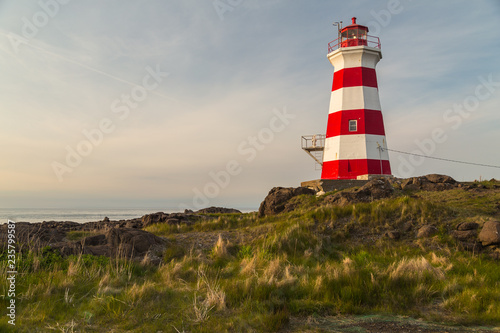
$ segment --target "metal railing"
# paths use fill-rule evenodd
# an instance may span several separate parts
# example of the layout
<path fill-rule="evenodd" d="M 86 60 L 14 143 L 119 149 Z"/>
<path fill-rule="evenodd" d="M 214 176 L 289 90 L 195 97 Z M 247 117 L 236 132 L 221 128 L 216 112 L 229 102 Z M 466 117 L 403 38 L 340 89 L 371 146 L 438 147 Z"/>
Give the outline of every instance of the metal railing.
<path fill-rule="evenodd" d="M 354 36 L 357 38 L 351 38 L 347 39 L 344 37 L 340 37 L 333 41 L 328 44 L 328 54 L 340 48 L 356 46 L 366 46 L 381 49 L 381 45 L 379 37 L 367 35 L 361 36 Z"/>
<path fill-rule="evenodd" d="M 322 163 L 325 144 L 326 135 L 322 134 L 317 134 L 313 135 L 307 135 L 301 137 L 301 145 L 303 150 L 310 156 L 311 156 L 316 163 L 315 164 L 317 170 L 321 169 L 323 163 Z"/>
<path fill-rule="evenodd" d="M 301 139 L 301 143 L 302 149 L 307 150 L 321 150 L 324 148 L 326 135 L 322 134 L 317 134 L 315 135 L 310 135 L 302 136 Z"/>

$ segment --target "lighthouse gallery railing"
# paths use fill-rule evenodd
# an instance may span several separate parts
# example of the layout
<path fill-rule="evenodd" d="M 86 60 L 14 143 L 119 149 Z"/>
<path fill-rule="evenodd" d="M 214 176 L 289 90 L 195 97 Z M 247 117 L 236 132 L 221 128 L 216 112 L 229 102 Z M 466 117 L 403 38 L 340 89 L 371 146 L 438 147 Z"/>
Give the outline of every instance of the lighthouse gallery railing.
<path fill-rule="evenodd" d="M 333 41 L 328 44 L 328 54 L 340 48 L 346 47 L 359 46 L 366 46 L 381 49 L 381 45 L 379 37 L 367 35 L 360 35 L 353 38 L 346 39 L 345 37 L 340 37 Z"/>

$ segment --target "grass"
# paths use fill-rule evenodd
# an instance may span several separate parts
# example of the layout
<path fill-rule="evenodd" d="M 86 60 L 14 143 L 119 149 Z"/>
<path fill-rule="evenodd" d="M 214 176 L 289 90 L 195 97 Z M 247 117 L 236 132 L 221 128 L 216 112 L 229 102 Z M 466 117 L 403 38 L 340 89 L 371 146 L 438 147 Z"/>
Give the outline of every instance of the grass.
<path fill-rule="evenodd" d="M 163 264 L 155 266 L 122 258 L 113 259 L 83 255 L 64 258 L 50 248 L 18 254 L 19 270 L 17 289 L 19 331 L 92 332 L 122 331 L 143 332 L 276 332 L 295 325 L 298 318 L 306 322 L 306 318 L 346 315 L 400 315 L 457 325 L 500 325 L 500 272 L 498 262 L 486 255 L 461 251 L 454 239 L 445 236 L 459 221 L 489 219 L 497 216 L 490 206 L 497 198 L 497 192 L 485 196 L 457 190 L 443 192 L 417 193 L 411 197 L 403 193 L 393 198 L 341 207 L 323 205 L 324 197 L 299 197 L 295 199 L 296 211 L 259 219 L 255 213 L 216 215 L 212 218 L 192 225 L 179 227 L 160 224 L 148 226 L 146 230 L 171 239 L 173 245 L 165 251 Z M 192 233 L 201 238 L 206 233 L 219 233 L 210 247 L 199 249 L 181 241 L 180 236 Z M 415 238 L 415 231 L 423 224 L 434 224 L 440 231 L 434 238 L 421 240 Z M 230 242 L 223 235 L 228 232 L 250 235 L 243 243 Z M 383 236 L 389 230 L 401 230 L 401 239 L 393 240 Z M 9 300 L 5 288 L 0 291 L 0 305 L 4 308 Z M 6 256 L 0 255 L 0 272 L 6 272 Z M 7 327 L 7 316 L 0 317 L 0 329 Z M 70 236 L 80 240 L 85 235 L 74 233 Z"/>

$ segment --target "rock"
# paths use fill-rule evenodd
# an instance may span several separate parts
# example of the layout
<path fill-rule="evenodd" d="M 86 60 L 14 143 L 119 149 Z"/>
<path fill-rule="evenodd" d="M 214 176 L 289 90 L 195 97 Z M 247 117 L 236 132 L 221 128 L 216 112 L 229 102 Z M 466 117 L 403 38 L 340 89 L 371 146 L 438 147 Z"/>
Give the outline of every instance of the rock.
<path fill-rule="evenodd" d="M 171 218 L 167 219 L 166 223 L 170 225 L 179 225 L 180 223 L 180 219 L 174 218 Z"/>
<path fill-rule="evenodd" d="M 479 241 L 481 242 L 483 246 L 486 246 L 500 244 L 500 223 L 498 222 L 493 221 L 489 221 L 484 224 L 484 225 L 478 237 Z"/>
<path fill-rule="evenodd" d="M 167 241 L 148 232 L 142 230 L 125 228 L 112 228 L 104 234 L 88 237 L 76 242 L 60 242 L 51 244 L 52 248 L 59 251 L 62 256 L 85 254 L 89 254 L 99 256 L 109 256 L 107 257 L 117 256 L 131 258 L 137 257 L 142 258 L 147 253 L 152 251 L 155 252 L 155 256 L 161 253 L 167 245 Z"/>
<path fill-rule="evenodd" d="M 438 183 L 453 184 L 458 183 L 451 177 L 446 175 L 434 174 L 431 174 L 424 176 L 428 181 L 434 183 Z"/>
<path fill-rule="evenodd" d="M 106 216 L 103 220 L 103 222 L 110 222 L 110 219 L 107 217 Z"/>
<path fill-rule="evenodd" d="M 389 197 L 394 193 L 394 189 L 390 182 L 385 178 L 372 179 L 358 190 L 358 194 L 362 193 L 370 197 L 375 200 Z"/>
<path fill-rule="evenodd" d="M 292 188 L 274 187 L 268 194 L 264 200 L 261 204 L 259 208 L 259 218 L 268 215 L 275 215 L 281 213 L 285 208 L 285 204 L 292 198 L 299 195 L 314 195 L 316 191 L 304 187 Z"/>
<path fill-rule="evenodd" d="M 423 188 L 416 184 L 405 184 L 407 185 L 402 185 L 402 189 L 404 190 L 411 191 L 417 191 Z"/>
<path fill-rule="evenodd" d="M 461 241 L 472 241 L 476 239 L 477 235 L 477 231 L 475 230 L 455 230 L 452 232 L 452 236 L 457 239 Z"/>
<path fill-rule="evenodd" d="M 99 235 L 93 236 L 90 237 L 87 237 L 81 240 L 80 243 L 83 247 L 86 246 L 91 246 L 106 245 L 107 241 L 105 235 L 103 234 Z"/>
<path fill-rule="evenodd" d="M 400 237 L 401 236 L 399 231 L 395 230 L 391 231 L 387 231 L 385 235 L 389 238 L 394 240 L 398 240 Z"/>
<path fill-rule="evenodd" d="M 356 195 L 356 192 L 343 191 L 327 196 L 324 200 L 324 202 L 330 204 L 335 204 L 341 206 L 343 206 L 355 203 L 361 201 L 361 198 Z"/>
<path fill-rule="evenodd" d="M 234 213 L 241 214 L 242 212 L 238 210 L 230 208 L 216 207 L 210 207 L 202 209 L 196 211 L 196 214 L 232 214 Z"/>
<path fill-rule="evenodd" d="M 475 230 L 479 228 L 479 224 L 474 222 L 465 222 L 458 225 L 457 228 L 458 231 L 462 231 Z"/>
<path fill-rule="evenodd" d="M 149 251 L 150 248 L 154 246 L 165 246 L 167 241 L 151 233 L 142 230 L 123 228 L 115 228 L 108 231 L 105 235 L 107 243 L 112 253 L 129 257 L 144 254 Z"/>
<path fill-rule="evenodd" d="M 142 228 L 142 222 L 140 221 L 127 221 L 124 226 L 124 227 L 129 228 L 134 228 L 138 229 Z"/>
<path fill-rule="evenodd" d="M 401 186 L 402 190 L 408 190 L 413 191 L 417 190 L 434 191 L 441 191 L 451 189 L 459 185 L 457 183 L 453 178 L 449 176 L 436 174 L 432 174 L 424 176 L 409 178 L 402 181 Z"/>
<path fill-rule="evenodd" d="M 394 191 L 394 189 L 390 182 L 385 178 L 379 178 L 377 179 L 373 179 L 357 190 L 351 191 L 344 191 L 340 192 L 330 195 L 325 198 L 325 203 L 336 204 L 342 206 L 359 202 L 368 202 L 379 199 L 390 197 Z"/>
<path fill-rule="evenodd" d="M 195 212 L 193 210 L 189 209 L 185 209 L 184 214 L 192 214 Z"/>
<path fill-rule="evenodd" d="M 158 212 L 156 213 L 144 215 L 141 219 L 141 220 L 143 227 L 145 227 L 152 224 L 165 222 L 169 217 L 169 214 L 167 214 L 162 212 Z"/>
<path fill-rule="evenodd" d="M 436 227 L 429 225 L 425 225 L 419 229 L 417 234 L 417 238 L 426 238 L 431 237 L 436 234 L 438 230 L 437 229 Z"/>

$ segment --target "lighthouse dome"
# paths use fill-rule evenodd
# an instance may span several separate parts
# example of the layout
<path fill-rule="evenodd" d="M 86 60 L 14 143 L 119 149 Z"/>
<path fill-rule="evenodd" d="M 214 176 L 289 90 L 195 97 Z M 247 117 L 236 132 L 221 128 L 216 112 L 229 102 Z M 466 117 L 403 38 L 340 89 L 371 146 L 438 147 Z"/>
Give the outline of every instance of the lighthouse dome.
<path fill-rule="evenodd" d="M 357 24 L 356 21 L 356 17 L 352 17 L 352 24 L 343 28 L 340 32 L 340 37 L 341 39 L 340 43 L 340 47 L 363 46 L 367 46 L 367 37 L 369 29 L 365 26 Z"/>

